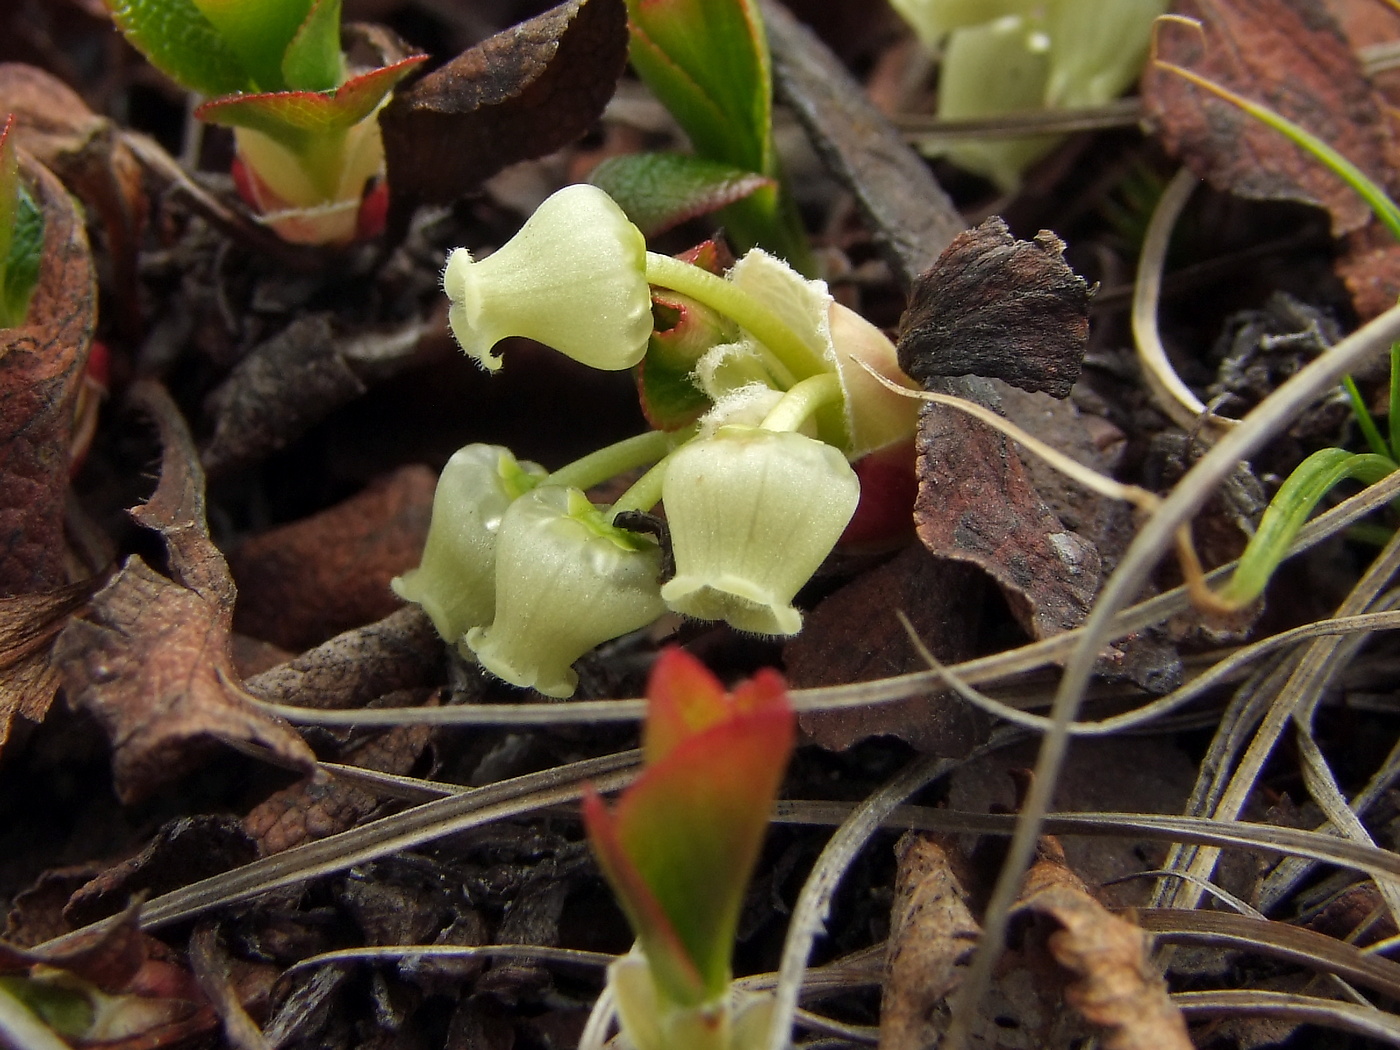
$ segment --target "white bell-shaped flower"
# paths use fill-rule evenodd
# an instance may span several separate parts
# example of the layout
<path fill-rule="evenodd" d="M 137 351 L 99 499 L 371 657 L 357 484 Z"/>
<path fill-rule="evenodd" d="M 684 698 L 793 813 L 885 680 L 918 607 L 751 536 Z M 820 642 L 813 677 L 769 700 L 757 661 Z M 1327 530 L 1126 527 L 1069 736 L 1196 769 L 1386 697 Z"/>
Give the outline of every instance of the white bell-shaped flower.
<path fill-rule="evenodd" d="M 465 641 L 484 668 L 510 683 L 561 698 L 572 695 L 579 679 L 570 665 L 595 645 L 647 625 L 666 610 L 657 590 L 661 555 L 653 541 L 611 526 L 578 489 L 543 484 L 509 506 L 501 526 L 496 549 L 496 616 L 489 626 L 472 628 Z"/>
<path fill-rule="evenodd" d="M 546 476 L 542 466 L 529 462 L 518 462 L 508 448 L 487 444 L 471 444 L 456 452 L 444 467 L 436 489 L 428 537 L 419 566 L 390 582 L 396 595 L 421 605 L 442 637 L 450 643 L 457 644 L 469 628 L 490 622 L 495 612 L 496 535 L 507 507 Z"/>
<path fill-rule="evenodd" d="M 860 484 L 845 457 L 836 448 L 798 433 L 729 425 L 678 448 L 667 465 L 662 490 L 677 572 L 660 590 L 670 609 L 698 619 L 725 620 L 736 628 L 760 634 L 789 635 L 798 632 L 803 618 L 791 601 L 833 548 L 858 504 Z"/>
<path fill-rule="evenodd" d="M 443 288 L 450 300 L 449 321 L 454 334 L 464 351 L 492 372 L 500 367 L 501 358 L 491 352 L 496 343 L 509 336 L 527 336 L 591 367 L 613 371 L 631 367 L 643 358 L 653 327 L 644 236 L 605 192 L 589 184 L 567 186 L 544 201 L 512 239 L 491 255 L 478 261 L 463 247 L 451 252 L 443 275 Z"/>

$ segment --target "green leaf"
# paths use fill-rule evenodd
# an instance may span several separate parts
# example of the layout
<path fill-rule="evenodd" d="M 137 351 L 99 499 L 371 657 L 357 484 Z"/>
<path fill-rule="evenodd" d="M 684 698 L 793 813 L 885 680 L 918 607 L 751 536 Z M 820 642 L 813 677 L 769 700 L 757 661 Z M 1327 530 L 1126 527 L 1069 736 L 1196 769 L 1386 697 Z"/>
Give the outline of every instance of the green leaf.
<path fill-rule="evenodd" d="M 252 89 L 256 86 L 250 72 L 238 54 L 191 0 L 106 0 L 115 23 L 130 43 L 143 53 L 152 64 L 189 90 L 210 96 L 224 95 Z"/>
<path fill-rule="evenodd" d="M 649 238 L 682 222 L 733 203 L 764 187 L 776 188 L 777 182 L 763 175 L 692 155 L 669 153 L 640 153 L 614 157 L 604 161 L 590 174 L 589 181 L 607 192 L 623 209 L 631 220 Z"/>
<path fill-rule="evenodd" d="M 0 133 L 0 328 L 16 327 L 24 323 L 33 291 L 37 284 L 43 249 L 44 216 L 29 193 L 20 176 L 14 141 L 10 134 L 15 118 L 10 115 Z"/>
<path fill-rule="evenodd" d="M 1369 486 L 1397 469 L 1397 464 L 1387 457 L 1369 453 L 1352 453 L 1344 449 L 1330 448 L 1313 453 L 1292 472 L 1270 502 L 1233 575 L 1218 597 L 1234 607 L 1243 607 L 1261 594 L 1297 533 L 1319 502 L 1339 483 L 1348 479 L 1356 479 Z"/>
<path fill-rule="evenodd" d="M 38 282 L 44 247 L 44 217 L 42 211 L 21 184 L 17 197 L 17 208 L 10 241 L 3 265 L 3 284 L 0 288 L 0 327 L 13 327 L 23 324 L 26 318 L 30 301 Z"/>
<path fill-rule="evenodd" d="M 671 113 L 676 117 L 701 155 L 744 169 L 770 175 L 776 174 L 771 135 L 771 92 L 769 52 L 756 3 L 751 0 L 627 0 L 632 35 L 630 53 L 634 66 Z"/>
<path fill-rule="evenodd" d="M 282 90 L 292 86 L 283 78 L 282 57 L 309 14 L 313 0 L 193 0 L 195 5 L 238 57 L 251 78 L 253 89 L 264 92 Z M 321 90 L 335 85 L 333 83 L 317 86 Z"/>
<path fill-rule="evenodd" d="M 283 54 L 281 62 L 281 70 L 286 86 L 296 90 L 327 90 L 337 87 L 345 78 L 345 66 L 340 44 L 341 0 L 315 0 L 309 13 Z"/>
<path fill-rule="evenodd" d="M 0 131 L 0 260 L 7 256 L 12 237 L 18 205 L 18 196 L 21 185 L 19 178 L 18 161 L 13 139 L 9 136 L 16 118 L 11 113 Z"/>
<path fill-rule="evenodd" d="M 217 99 L 204 103 L 194 112 L 198 118 L 211 123 L 257 130 L 294 150 L 305 149 L 308 136 L 344 130 L 367 118 L 401 79 L 428 56 L 417 55 L 352 78 L 336 89 L 324 92 L 304 91 L 273 92 Z"/>

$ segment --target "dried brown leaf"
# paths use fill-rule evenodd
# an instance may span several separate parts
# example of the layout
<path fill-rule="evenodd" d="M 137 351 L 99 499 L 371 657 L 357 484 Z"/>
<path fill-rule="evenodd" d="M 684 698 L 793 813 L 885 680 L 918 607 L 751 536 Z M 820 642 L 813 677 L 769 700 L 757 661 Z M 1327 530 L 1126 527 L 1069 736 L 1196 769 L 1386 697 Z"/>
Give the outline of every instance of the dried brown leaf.
<path fill-rule="evenodd" d="M 1396 139 L 1383 107 L 1347 40 L 1319 0 L 1179 0 L 1174 11 L 1202 22 L 1203 33 L 1183 24 L 1163 23 L 1156 38 L 1160 59 L 1189 69 L 1281 114 L 1324 140 L 1382 185 L 1389 185 L 1396 167 Z M 1324 207 L 1330 213 L 1334 234 L 1357 230 L 1371 221 L 1371 210 L 1355 193 L 1314 158 L 1239 108 L 1169 71 L 1149 66 L 1142 81 L 1144 109 L 1167 149 L 1218 188 L 1245 197 L 1294 200 Z"/>
<path fill-rule="evenodd" d="M 430 203 L 448 203 L 466 194 L 507 165 L 551 153 L 584 134 L 600 116 L 625 65 L 628 35 L 624 0 L 572 0 L 486 40 L 396 94 L 380 114 L 389 183 L 395 196 Z"/>
<path fill-rule="evenodd" d="M 934 837 L 907 833 L 896 846 L 897 869 L 880 1018 L 880 1050 L 912 1050 L 937 1045 L 947 1024 L 947 1000 L 962 981 L 963 971 L 981 931 L 968 906 L 968 893 L 950 861 L 949 850 Z"/>
<path fill-rule="evenodd" d="M 1400 297 L 1400 246 L 1389 231 L 1374 224 L 1349 235 L 1342 241 L 1343 249 L 1333 262 L 1336 272 L 1346 286 L 1353 306 L 1360 320 L 1369 321 L 1393 306 Z"/>
<path fill-rule="evenodd" d="M 69 583 L 65 568 L 64 516 L 75 409 L 95 325 L 96 289 L 93 266 L 82 220 L 66 190 L 53 174 L 31 159 L 23 159 L 20 167 L 45 217 L 44 253 L 26 325 L 0 331 L 0 537 L 0 597 L 50 590 Z"/>
<path fill-rule="evenodd" d="M 201 453 L 204 468 L 214 475 L 256 462 L 291 443 L 333 411 L 363 395 L 371 383 L 388 377 L 417 360 L 428 333 L 447 339 L 444 318 L 415 321 L 386 329 L 361 329 L 351 334 L 335 331 L 327 314 L 311 313 L 299 317 L 280 332 L 251 349 L 207 397 L 203 408 L 214 421 L 214 431 Z"/>
<path fill-rule="evenodd" d="M 82 582 L 45 592 L 0 598 L 0 751 L 4 750 L 17 721 L 32 726 L 42 721 L 59 687 L 59 677 L 50 660 L 51 643 L 72 615 L 82 607 L 92 592 L 93 584 Z"/>
<path fill-rule="evenodd" d="M 1000 217 L 993 215 L 976 228 L 959 234 L 931 267 L 916 279 L 901 323 L 898 345 L 900 367 L 910 376 L 926 383 L 931 377 L 973 375 L 1000 379 L 1029 391 L 1042 391 L 1064 399 L 1078 378 L 1088 335 L 1089 286 L 1063 260 L 1064 243 L 1044 229 L 1031 242 L 1016 240 Z"/>
<path fill-rule="evenodd" d="M 1087 612 L 1100 580 L 1100 558 L 1094 547 L 1062 524 L 1041 499 L 1012 444 L 1001 433 L 957 410 L 929 402 L 922 410 L 917 438 L 919 490 L 914 509 L 917 534 L 927 549 L 937 556 L 975 564 L 994 579 L 1006 597 L 1012 613 L 1031 637 L 1040 638 L 1077 626 Z"/>
<path fill-rule="evenodd" d="M 350 499 L 311 517 L 257 535 L 230 554 L 230 566 L 240 593 L 234 621 L 236 630 L 297 652 L 348 629 L 375 621 L 398 609 L 402 602 L 390 591 L 390 579 L 418 565 L 427 534 L 437 477 L 427 466 L 406 466 L 380 479 Z"/>
<path fill-rule="evenodd" d="M 269 702 L 321 708 L 348 708 L 362 706 L 395 690 L 425 686 L 440 681 L 445 650 L 439 635 L 419 605 L 409 605 L 376 623 L 344 633 L 282 665 L 251 678 L 247 684 L 249 691 Z"/>
<path fill-rule="evenodd" d="M 219 739 L 235 745 L 252 744 L 267 749 L 279 762 L 309 770 L 314 758 L 293 729 L 256 708 L 237 690 L 229 640 L 235 591 L 225 561 L 208 536 L 203 504 L 203 479 L 193 442 L 175 405 L 156 383 L 133 386 L 132 399 L 155 419 L 161 431 L 164 449 L 160 481 L 150 500 L 130 513 L 139 522 L 162 533 L 173 579 L 158 574 L 136 556 L 94 597 L 88 618 L 70 623 L 53 649 L 71 703 L 90 711 L 103 725 L 112 741 L 116 789 L 124 801 L 139 798 L 198 763 L 202 741 Z"/>
<path fill-rule="evenodd" d="M 306 778 L 272 795 L 248 813 L 243 822 L 244 829 L 256 840 L 263 855 L 268 855 L 348 829 L 375 810 L 381 800 L 371 793 L 332 777 L 315 776 Z M 378 733 L 343 757 L 341 762 L 361 768 L 392 774 L 407 774 L 417 762 L 432 737 L 434 727 L 408 725 Z M 422 696 L 405 691 L 387 702 L 397 706 L 409 706 L 420 701 Z"/>
<path fill-rule="evenodd" d="M 235 818 L 216 815 L 197 815 L 173 820 L 164 825 L 147 845 L 136 854 L 102 871 L 73 893 L 64 911 L 64 918 L 75 926 L 82 926 L 107 917 L 130 906 L 134 899 L 159 895 L 250 862 L 258 857 L 256 846 Z"/>
<path fill-rule="evenodd" d="M 936 559 L 917 545 L 824 598 L 805 619 L 802 632 L 784 646 L 784 660 L 792 686 L 801 688 L 870 680 L 926 669 L 896 614 L 904 611 L 922 640 L 938 658 L 951 664 L 972 655 L 979 628 L 978 610 L 985 583 L 974 568 Z M 985 739 L 991 725 L 988 719 L 959 699 L 941 690 L 892 703 L 800 715 L 800 727 L 815 742 L 831 750 L 844 750 L 869 737 L 884 734 L 898 736 L 926 753 L 961 757 Z"/>
<path fill-rule="evenodd" d="M 1090 894 L 1080 879 L 1066 866 L 1057 842 L 1044 838 L 1039 859 L 1028 872 L 1018 910 L 1048 916 L 1061 928 L 1048 938 L 1048 947 L 1058 962 L 1077 977 L 1065 990 L 1065 1000 L 1090 1022 L 1105 1029 L 1102 1045 L 1108 1050 L 1193 1050 L 1183 1017 L 1169 999 L 1163 979 L 1148 958 L 1150 939 L 1137 925 L 1104 909 Z"/>
<path fill-rule="evenodd" d="M 99 992 L 111 997 L 89 1022 L 88 1037 L 77 1045 L 99 1045 L 105 1050 L 151 1050 L 179 1044 L 211 1028 L 218 1022 L 189 973 L 175 961 L 174 953 L 160 941 L 140 931 L 134 907 L 93 928 L 64 939 L 60 945 L 47 949 L 23 949 L 0 942 L 0 973 L 19 977 L 44 975 L 41 979 L 52 982 L 55 971 L 62 971 L 60 982 L 75 990 Z"/>

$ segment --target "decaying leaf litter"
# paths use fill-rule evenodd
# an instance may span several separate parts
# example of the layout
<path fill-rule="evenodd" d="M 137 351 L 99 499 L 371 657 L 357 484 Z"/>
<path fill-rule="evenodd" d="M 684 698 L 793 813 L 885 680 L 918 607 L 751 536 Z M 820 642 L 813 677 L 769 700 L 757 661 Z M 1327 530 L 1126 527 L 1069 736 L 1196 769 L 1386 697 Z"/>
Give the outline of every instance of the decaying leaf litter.
<path fill-rule="evenodd" d="M 1081 463 L 1164 497 L 1148 512 L 1085 490 L 999 431 L 944 403 L 924 406 L 917 440 L 919 492 L 900 543 L 838 553 L 803 594 L 807 627 L 784 645 L 704 624 L 664 623 L 583 660 L 579 699 L 546 705 L 451 658 L 418 609 L 398 606 L 386 582 L 417 563 L 437 468 L 464 441 L 498 441 L 551 465 L 636 430 L 635 390 L 518 342 L 501 377 L 478 373 L 449 340 L 438 274 L 449 247 L 499 245 L 545 195 L 598 162 L 676 132 L 624 68 L 624 5 L 577 0 L 491 39 L 535 10 L 508 4 L 354 4 L 432 54 L 438 70 L 406 85 L 382 117 L 393 196 L 384 240 L 333 252 L 285 244 L 251 221 L 220 178 L 220 135 L 186 138 L 183 97 L 117 44 L 99 6 L 73 1 L 9 12 L 0 90 L 49 221 L 35 309 L 0 342 L 0 712 L 7 976 L 55 966 L 129 1010 L 118 1045 L 573 1047 L 600 986 L 597 956 L 625 951 L 630 938 L 582 843 L 576 804 L 584 780 L 608 790 L 635 776 L 636 701 L 658 645 L 676 639 L 729 679 L 774 664 L 789 675 L 807 744 L 798 752 L 740 928 L 739 973 L 780 974 L 779 1013 L 798 1007 L 795 1040 L 917 1048 L 959 1031 L 971 1046 L 1395 1046 L 1400 972 L 1377 945 L 1395 935 L 1394 714 L 1391 478 L 1339 494 L 1258 606 L 1228 624 L 1193 613 L 1169 547 L 1175 525 L 1189 519 L 1208 569 L 1237 557 L 1270 490 L 1309 451 L 1348 443 L 1334 382 L 1351 370 L 1374 411 L 1386 412 L 1383 350 L 1398 333 L 1394 246 L 1354 195 L 1278 135 L 1163 67 L 1147 70 L 1129 126 L 1070 139 L 1009 196 L 907 149 L 894 127 L 918 123 L 920 81 L 907 31 L 889 11 L 853 21 L 836 5 L 763 6 L 797 187 L 836 295 L 900 336 L 901 363 L 930 390 L 982 403 Z M 1395 192 L 1394 73 L 1385 68 L 1400 16 L 1381 0 L 1180 0 L 1156 36 L 1157 55 L 1277 109 Z M 1153 295 L 1152 327 L 1188 391 L 1244 424 L 1198 423 L 1153 397 L 1133 358 L 1129 305 Z M 1139 267 L 1137 249 L 1172 179 L 1185 197 L 1164 261 Z M 654 243 L 678 252 L 714 232 L 694 219 Z M 378 949 L 375 960 L 296 966 L 320 953 Z M 110 397 L 89 440 L 97 368 L 104 361 Z"/>

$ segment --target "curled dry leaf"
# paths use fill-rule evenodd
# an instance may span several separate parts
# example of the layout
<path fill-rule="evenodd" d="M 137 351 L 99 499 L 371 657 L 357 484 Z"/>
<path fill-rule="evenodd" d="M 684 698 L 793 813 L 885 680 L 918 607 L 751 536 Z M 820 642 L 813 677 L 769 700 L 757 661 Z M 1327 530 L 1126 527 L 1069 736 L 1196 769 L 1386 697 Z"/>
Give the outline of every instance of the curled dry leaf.
<path fill-rule="evenodd" d="M 22 63 L 0 63 L 0 111 L 15 114 L 18 145 L 54 172 L 102 222 L 107 247 L 113 258 L 111 272 L 115 287 L 111 299 L 126 330 L 135 337 L 139 327 L 139 311 L 137 251 L 151 206 L 143 183 L 143 169 L 124 134 L 111 121 L 92 112 L 77 93 L 49 73 Z"/>
<path fill-rule="evenodd" d="M 1321 138 L 1380 184 L 1386 186 L 1397 168 L 1396 140 L 1382 104 L 1347 41 L 1320 0 L 1252 0 L 1248 3 L 1229 3 L 1218 0 L 1179 0 L 1173 10 L 1200 22 L 1202 30 L 1180 23 L 1162 23 L 1155 42 L 1159 59 L 1186 68 L 1271 109 Z M 1149 65 L 1142 82 L 1144 110 L 1167 149 L 1219 189 L 1252 198 L 1295 200 L 1324 207 L 1330 213 L 1334 234 L 1357 230 L 1371 221 L 1370 207 L 1316 159 L 1239 108 L 1170 71 Z"/>
<path fill-rule="evenodd" d="M 934 836 L 906 833 L 896 845 L 897 870 L 880 1015 L 880 1050 L 910 1050 L 937 1045 L 946 1027 L 949 998 L 956 989 L 981 931 L 969 908 L 967 891 L 952 865 L 949 852 Z"/>
<path fill-rule="evenodd" d="M 323 512 L 255 536 L 230 554 L 230 565 L 240 593 L 234 623 L 238 631 L 299 652 L 342 631 L 378 620 L 403 604 L 390 590 L 390 579 L 417 566 L 427 534 L 437 477 L 427 466 L 407 466 L 379 479 L 355 496 Z"/>
<path fill-rule="evenodd" d="M 125 802 L 139 798 L 199 763 L 200 742 L 212 739 L 266 748 L 277 762 L 307 770 L 315 759 L 293 729 L 255 708 L 235 686 L 230 636 L 235 590 L 224 559 L 209 537 L 204 512 L 203 476 L 192 440 L 174 403 L 158 384 L 146 382 L 132 388 L 132 401 L 158 422 L 164 448 L 159 485 L 148 502 L 130 512 L 137 521 L 162 534 L 173 579 L 158 574 L 135 555 L 93 600 L 88 618 L 68 624 L 53 650 L 70 702 L 91 712 L 105 728 L 114 748 L 113 763 L 117 793 Z"/>
<path fill-rule="evenodd" d="M 95 326 L 96 290 L 92 260 L 81 217 L 61 183 L 46 168 L 31 159 L 21 159 L 21 174 L 29 183 L 45 218 L 44 251 L 26 325 L 0 331 L 0 537 L 0 597 L 46 591 L 69 584 L 65 568 L 64 513 L 75 410 Z"/>
<path fill-rule="evenodd" d="M 1044 229 L 1030 242 L 1014 239 L 1003 219 L 994 215 L 974 229 L 960 233 L 942 253 L 935 264 L 916 279 L 901 324 L 897 348 L 900 366 L 908 375 L 925 383 L 932 377 L 972 375 L 1000 379 L 1029 391 L 1042 391 L 1064 399 L 1078 378 L 1088 335 L 1089 286 L 1063 261 L 1064 242 Z"/>
<path fill-rule="evenodd" d="M 1055 839 L 1042 839 L 1040 857 L 1027 874 L 1018 911 L 1038 913 L 1051 919 L 1061 928 L 1048 938 L 1048 947 L 1058 963 L 1076 976 L 1065 990 L 1065 1000 L 1088 1021 L 1105 1029 L 1102 1044 L 1107 1050 L 1193 1050 L 1184 1019 L 1168 997 L 1165 982 L 1148 958 L 1150 940 L 1140 927 L 1104 909 L 1069 868 Z"/>
<path fill-rule="evenodd" d="M 784 646 L 784 662 L 794 689 L 876 679 L 926 669 L 896 614 L 903 611 L 921 639 L 940 660 L 952 664 L 973 655 L 979 624 L 978 610 L 986 583 L 973 567 L 935 558 L 919 546 L 911 546 L 893 559 L 852 581 L 822 600 L 806 618 L 801 632 Z M 962 757 L 985 739 L 991 720 L 946 691 L 936 691 L 897 702 L 802 714 L 798 724 L 813 741 L 830 750 L 844 750 L 869 737 L 885 734 L 899 737 L 925 753 Z"/>
<path fill-rule="evenodd" d="M 396 198 L 428 203 L 449 203 L 471 191 L 508 164 L 545 155 L 580 137 L 601 116 L 625 64 L 628 38 L 624 0 L 571 0 L 486 40 L 396 94 L 380 115 L 389 184 Z"/>

